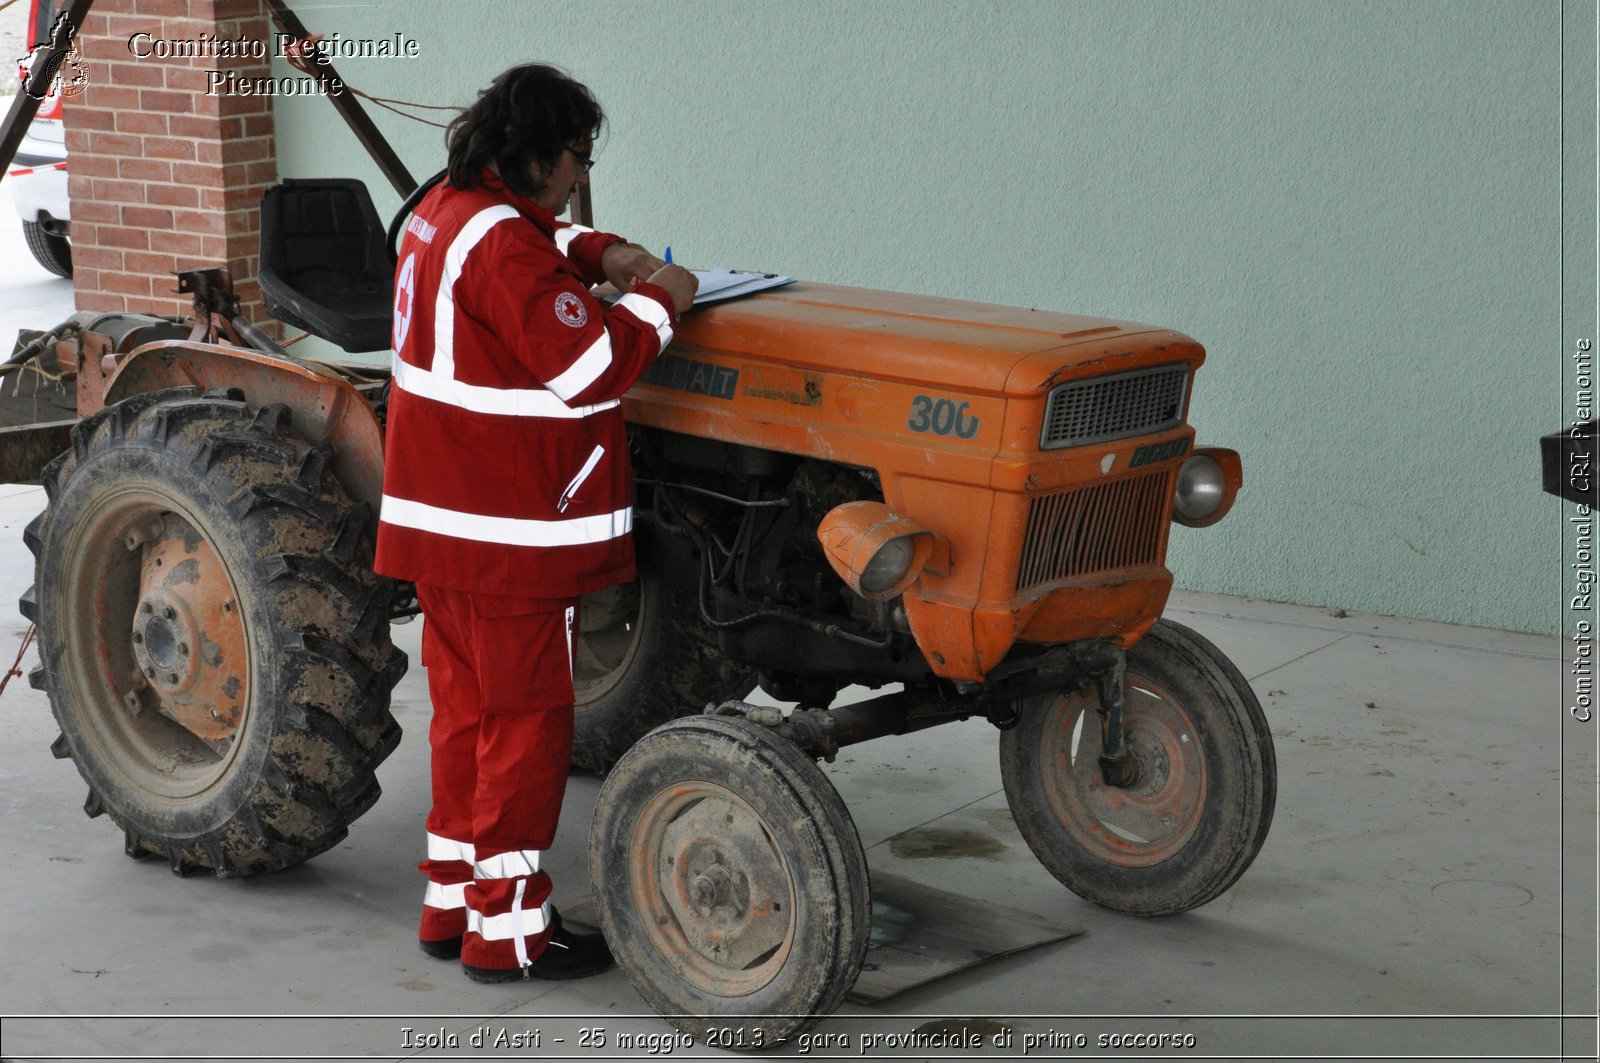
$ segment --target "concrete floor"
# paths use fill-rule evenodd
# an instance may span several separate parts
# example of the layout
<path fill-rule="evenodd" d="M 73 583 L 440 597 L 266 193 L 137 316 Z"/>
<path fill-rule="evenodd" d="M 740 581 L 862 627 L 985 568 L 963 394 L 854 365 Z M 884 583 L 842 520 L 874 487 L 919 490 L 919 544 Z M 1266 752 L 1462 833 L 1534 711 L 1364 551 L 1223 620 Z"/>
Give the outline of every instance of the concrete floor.
<path fill-rule="evenodd" d="M 1084 927 L 1086 935 L 980 966 L 867 1009 L 848 1005 L 814 1032 L 840 1038 L 811 1057 L 890 1054 L 874 1036 L 957 1029 L 984 1035 L 982 1047 L 954 1053 L 915 1047 L 894 1054 L 1159 1058 L 1595 1058 L 1595 732 L 1565 717 L 1559 639 L 1179 592 L 1167 614 L 1212 638 L 1250 678 L 1272 722 L 1280 775 L 1276 822 L 1260 858 L 1230 893 L 1185 917 L 1143 921 L 1103 912 L 1069 894 L 1034 860 L 1006 811 L 991 728 L 977 721 L 850 748 L 826 771 L 853 814 L 872 868 Z M 671 1034 L 617 971 L 581 983 L 478 986 L 414 946 L 426 780 L 428 707 L 422 670 L 414 665 L 396 692 L 395 711 L 408 736 L 379 772 L 386 794 L 337 849 L 286 873 L 240 881 L 173 877 L 163 864 L 127 860 L 116 828 L 80 812 L 86 788 L 70 764 L 47 751 L 57 732 L 44 697 L 16 679 L 0 699 L 0 877 L 8 915 L 0 926 L 0 1055 L 7 1059 L 294 1058 L 643 1058 L 651 1046 L 680 1060 L 704 1053 L 661 1042 Z M 56 322 L 70 310 L 70 286 L 31 272 L 0 206 L 0 343 L 19 325 Z M 0 485 L 0 621 L 0 669 L 9 664 L 27 624 L 9 606 L 33 578 L 20 529 L 44 503 L 39 489 Z M 588 891 L 585 840 L 599 780 L 574 775 L 551 868 L 560 901 Z M 1132 1034 L 1192 1034 L 1193 1047 L 1120 1049 L 1100 1038 Z M 521 1051 L 475 1047 L 469 1036 L 478 1030 L 538 1033 Z M 956 831 L 973 843 L 953 855 L 927 856 L 929 830 Z M 396 628 L 397 640 L 416 662 L 419 625 Z M 409 1048 L 442 1031 L 460 1047 Z"/>

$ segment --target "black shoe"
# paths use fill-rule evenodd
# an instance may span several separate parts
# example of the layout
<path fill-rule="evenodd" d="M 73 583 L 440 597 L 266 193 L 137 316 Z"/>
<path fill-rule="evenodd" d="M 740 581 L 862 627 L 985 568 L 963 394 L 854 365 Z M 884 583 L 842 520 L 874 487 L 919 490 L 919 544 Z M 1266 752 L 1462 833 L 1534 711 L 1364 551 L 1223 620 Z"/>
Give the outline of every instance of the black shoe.
<path fill-rule="evenodd" d="M 473 981 L 484 984 L 493 984 L 519 980 L 527 977 L 523 968 L 493 969 L 475 967 L 467 964 L 462 964 L 463 970 L 467 977 Z"/>
<path fill-rule="evenodd" d="M 558 914 L 553 911 L 553 929 L 545 949 L 527 970 L 532 977 L 547 980 L 565 980 L 587 977 L 601 973 L 613 966 L 614 960 L 601 934 L 597 932 L 580 934 L 567 930 Z"/>
<path fill-rule="evenodd" d="M 463 940 L 462 935 L 451 938 L 435 940 L 419 939 L 419 947 L 426 955 L 438 959 L 455 959 L 460 956 Z"/>
<path fill-rule="evenodd" d="M 486 969 L 463 964 L 463 969 L 468 978 L 480 983 L 493 984 L 529 977 L 544 980 L 569 980 L 587 977 L 601 973 L 613 966 L 613 958 L 600 933 L 578 934 L 567 930 L 558 913 L 552 911 L 553 927 L 544 952 L 526 968 Z"/>

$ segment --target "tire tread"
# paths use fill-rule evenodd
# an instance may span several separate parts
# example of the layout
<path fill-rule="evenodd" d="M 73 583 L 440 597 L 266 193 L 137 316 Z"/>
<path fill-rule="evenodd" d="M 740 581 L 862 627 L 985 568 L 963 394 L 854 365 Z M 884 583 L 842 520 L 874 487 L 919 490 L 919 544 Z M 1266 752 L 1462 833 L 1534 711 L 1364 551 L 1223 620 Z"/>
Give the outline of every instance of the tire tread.
<path fill-rule="evenodd" d="M 231 559 L 235 574 L 269 602 L 277 661 L 273 691 L 253 699 L 254 711 L 273 712 L 267 758 L 240 803 L 221 824 L 196 835 L 163 837 L 148 825 L 139 826 L 138 794 L 118 794 L 99 784 L 73 736 L 75 711 L 45 669 L 45 687 L 63 734 L 51 748 L 72 757 L 92 789 L 86 811 L 101 806 L 123 830 L 129 852 L 165 858 L 175 871 L 209 870 L 221 876 L 249 875 L 290 866 L 334 846 L 381 792 L 373 772 L 398 743 L 401 729 L 390 711 L 390 695 L 408 663 L 389 638 L 386 609 L 393 588 L 370 570 L 370 506 L 351 503 L 330 472 L 329 448 L 309 446 L 289 433 L 290 411 L 280 403 L 252 410 L 236 390 L 202 395 L 195 387 L 139 394 L 81 421 L 72 431 L 73 449 L 50 464 L 44 477 L 51 502 L 24 534 L 38 558 L 36 577 L 43 612 L 67 607 L 49 582 L 61 559 L 52 559 L 51 525 L 61 497 L 81 468 L 109 451 L 159 446 L 186 461 L 196 479 L 175 489 L 204 493 L 239 522 L 255 556 Z M 41 660 L 55 660 L 60 648 L 41 645 Z"/>
<path fill-rule="evenodd" d="M 38 265 L 55 276 L 70 279 L 73 275 L 70 241 L 66 237 L 50 234 L 39 222 L 23 221 L 22 225 L 25 241 L 32 256 Z"/>

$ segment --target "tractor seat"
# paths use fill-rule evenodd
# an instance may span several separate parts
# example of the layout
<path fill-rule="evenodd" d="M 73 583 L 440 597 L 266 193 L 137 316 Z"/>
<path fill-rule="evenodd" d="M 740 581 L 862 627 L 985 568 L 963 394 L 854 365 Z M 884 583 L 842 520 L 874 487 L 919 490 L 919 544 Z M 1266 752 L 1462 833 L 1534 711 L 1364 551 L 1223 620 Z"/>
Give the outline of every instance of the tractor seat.
<path fill-rule="evenodd" d="M 268 312 L 281 321 L 328 340 L 351 354 L 389 349 L 394 269 L 385 245 L 385 232 L 364 183 L 354 179 L 289 179 L 267 190 L 262 199 L 259 279 Z"/>

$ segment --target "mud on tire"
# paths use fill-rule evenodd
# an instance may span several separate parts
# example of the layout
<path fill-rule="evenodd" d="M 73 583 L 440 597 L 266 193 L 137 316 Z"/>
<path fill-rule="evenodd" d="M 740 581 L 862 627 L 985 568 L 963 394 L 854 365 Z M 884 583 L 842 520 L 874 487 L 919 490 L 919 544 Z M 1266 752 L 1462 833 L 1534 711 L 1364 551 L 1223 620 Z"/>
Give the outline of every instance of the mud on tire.
<path fill-rule="evenodd" d="M 283 405 L 252 409 L 235 393 L 180 389 L 134 396 L 76 425 L 71 449 L 44 470 L 49 504 L 24 535 L 36 558 L 35 585 L 22 599 L 22 612 L 37 623 L 42 664 L 29 678 L 46 692 L 62 732 L 51 751 L 72 760 L 90 787 L 85 812 L 107 815 L 124 830 L 128 855 L 160 855 L 179 873 L 205 868 L 224 876 L 266 872 L 298 863 L 333 846 L 380 794 L 373 771 L 399 741 L 400 729 L 389 711 L 390 694 L 408 662 L 389 640 L 391 584 L 371 573 L 373 514 L 365 503 L 354 504 L 328 470 L 331 450 L 295 438 Z"/>

